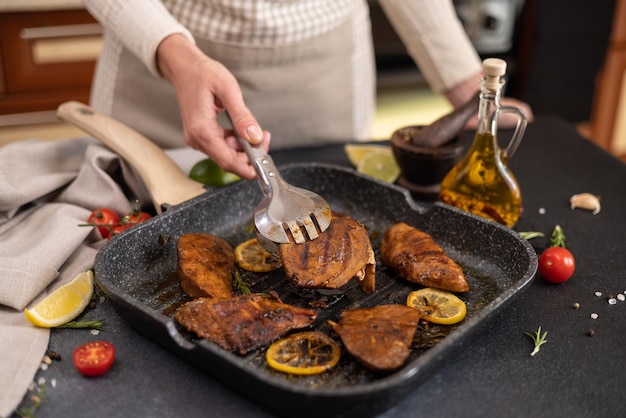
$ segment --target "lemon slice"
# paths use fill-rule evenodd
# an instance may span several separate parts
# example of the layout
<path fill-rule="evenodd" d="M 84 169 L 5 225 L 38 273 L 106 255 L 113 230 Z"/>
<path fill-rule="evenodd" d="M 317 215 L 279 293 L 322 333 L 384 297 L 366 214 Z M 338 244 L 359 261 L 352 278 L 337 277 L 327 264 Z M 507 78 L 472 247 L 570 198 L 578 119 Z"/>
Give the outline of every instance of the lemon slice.
<path fill-rule="evenodd" d="M 464 319 L 466 315 L 466 304 L 459 298 L 455 295 L 449 292 L 433 288 L 424 288 L 410 293 L 407 298 L 407 305 L 417 309 L 420 313 L 423 319 L 433 323 L 449 325 L 457 323 Z"/>
<path fill-rule="evenodd" d="M 344 150 L 347 155 L 350 162 L 356 167 L 357 167 L 364 156 L 373 152 L 377 152 L 389 150 L 391 147 L 383 145 L 359 144 L 347 144 L 344 146 Z"/>
<path fill-rule="evenodd" d="M 301 375 L 310 375 L 323 373 L 336 365 L 340 358 L 340 346 L 325 334 L 317 331 L 310 331 L 293 334 L 274 343 L 269 347 L 266 353 L 266 358 L 268 365 L 274 369 L 285 373 Z"/>
<path fill-rule="evenodd" d="M 240 267 L 246 270 L 254 272 L 268 272 L 278 269 L 282 264 L 281 260 L 276 258 L 270 253 L 258 242 L 257 238 L 253 238 L 240 244 L 235 249 L 235 260 Z"/>
<path fill-rule="evenodd" d="M 88 270 L 79 274 L 70 282 L 57 289 L 46 297 L 31 309 L 25 309 L 25 317 L 34 325 L 45 328 L 49 328 L 62 325 L 72 320 L 82 313 L 90 301 L 94 290 L 94 276 L 92 271 Z"/>
<path fill-rule="evenodd" d="M 400 175 L 400 169 L 396 161 L 390 148 L 371 152 L 362 157 L 357 166 L 357 171 L 368 175 L 389 183 L 395 182 Z"/>

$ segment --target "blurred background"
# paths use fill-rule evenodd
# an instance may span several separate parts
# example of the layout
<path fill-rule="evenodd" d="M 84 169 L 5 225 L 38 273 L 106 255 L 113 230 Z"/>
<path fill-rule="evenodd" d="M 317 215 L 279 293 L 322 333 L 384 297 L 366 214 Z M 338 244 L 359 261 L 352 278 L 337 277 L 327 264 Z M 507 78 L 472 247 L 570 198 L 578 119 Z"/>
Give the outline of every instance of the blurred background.
<path fill-rule="evenodd" d="M 509 63 L 506 95 L 517 97 L 529 103 L 537 115 L 555 115 L 572 124 L 580 133 L 615 155 L 626 160 L 626 0 L 591 1 L 587 0 L 454 0 L 457 13 L 481 57 L 501 57 Z M 101 28 L 84 9 L 80 0 L 0 0 L 0 145 L 28 138 L 55 139 L 85 136 L 82 132 L 55 119 L 57 105 L 68 100 L 88 101 L 93 66 L 101 47 Z M 407 53 L 376 0 L 368 0 L 370 6 L 378 74 L 378 101 L 373 133 L 374 139 L 387 139 L 396 128 L 406 125 L 429 123 L 452 109 L 443 97 L 431 91 Z"/>

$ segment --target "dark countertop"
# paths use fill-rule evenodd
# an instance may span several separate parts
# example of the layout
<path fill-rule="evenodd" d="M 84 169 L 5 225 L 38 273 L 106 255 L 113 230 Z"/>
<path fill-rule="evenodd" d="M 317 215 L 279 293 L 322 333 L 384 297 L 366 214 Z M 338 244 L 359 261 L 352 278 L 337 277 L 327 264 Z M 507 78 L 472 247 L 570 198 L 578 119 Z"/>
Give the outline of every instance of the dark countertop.
<path fill-rule="evenodd" d="M 623 401 L 626 376 L 626 302 L 609 305 L 607 296 L 626 292 L 626 263 L 624 237 L 626 233 L 626 165 L 582 137 L 568 124 L 556 118 L 544 117 L 530 125 L 509 166 L 517 178 L 523 194 L 524 212 L 515 229 L 519 231 L 543 231 L 548 236 L 530 241 L 540 253 L 548 244 L 550 233 L 556 224 L 561 225 L 566 235 L 567 246 L 576 258 L 576 270 L 572 279 L 561 285 L 549 284 L 538 276 L 524 293 L 510 304 L 476 342 L 396 405 L 379 417 L 486 417 L 623 416 Z M 105 329 L 99 337 L 113 342 L 117 349 L 116 363 L 106 376 L 90 379 L 79 376 L 70 361 L 73 348 L 93 338 L 87 330 L 52 329 L 49 348 L 59 353 L 62 359 L 39 371 L 36 380 L 45 378 L 46 398 L 35 414 L 38 418 L 53 417 L 127 417 L 215 416 L 220 417 L 271 417 L 271 413 L 139 334 L 120 318 L 109 302 L 105 301 L 83 315 L 83 319 L 107 318 Z M 315 148 L 272 153 L 277 164 L 296 161 L 321 161 L 346 165 L 347 160 L 341 146 L 324 146 Z M 569 209 L 569 197 L 583 191 L 601 196 L 602 210 L 597 216 L 586 211 Z M 530 357 L 532 342 L 523 332 L 535 332 L 540 325 L 548 334 L 548 341 L 536 357 Z M 26 396 L 22 406 L 27 408 L 31 404 Z M 588 329 L 594 329 L 594 336 L 588 336 Z M 593 312 L 599 315 L 594 321 L 590 316 Z M 574 302 L 580 304 L 580 309 L 573 309 Z"/>

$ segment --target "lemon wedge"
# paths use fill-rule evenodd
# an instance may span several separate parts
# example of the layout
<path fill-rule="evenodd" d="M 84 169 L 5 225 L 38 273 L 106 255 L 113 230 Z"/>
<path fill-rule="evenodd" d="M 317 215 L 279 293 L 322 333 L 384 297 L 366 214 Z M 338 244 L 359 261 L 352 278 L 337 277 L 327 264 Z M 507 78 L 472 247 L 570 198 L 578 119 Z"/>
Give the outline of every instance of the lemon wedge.
<path fill-rule="evenodd" d="M 359 144 L 347 144 L 344 146 L 344 150 L 350 162 L 356 167 L 357 167 L 362 159 L 368 154 L 375 152 L 381 152 L 379 151 L 387 152 L 391 147 L 383 145 Z"/>
<path fill-rule="evenodd" d="M 25 316 L 31 323 L 39 327 L 48 328 L 59 326 L 64 324 L 76 318 L 86 307 L 90 301 L 94 290 L 94 276 L 92 270 L 88 270 L 79 274 L 70 282 L 57 289 L 46 297 L 31 309 L 25 309 Z"/>
<path fill-rule="evenodd" d="M 400 175 L 401 171 L 390 148 L 369 152 L 362 157 L 357 166 L 357 171 L 359 172 L 389 183 L 394 183 Z"/>

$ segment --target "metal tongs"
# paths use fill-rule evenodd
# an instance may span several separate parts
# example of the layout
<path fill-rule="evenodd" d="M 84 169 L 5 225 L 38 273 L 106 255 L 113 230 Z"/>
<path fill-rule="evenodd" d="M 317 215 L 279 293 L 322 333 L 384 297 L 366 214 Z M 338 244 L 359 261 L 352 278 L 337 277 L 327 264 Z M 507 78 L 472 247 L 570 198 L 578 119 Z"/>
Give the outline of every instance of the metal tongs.
<path fill-rule="evenodd" d="M 234 134 L 242 146 L 257 174 L 257 179 L 264 196 L 255 211 L 254 221 L 258 232 L 265 238 L 276 243 L 290 243 L 289 234 L 293 238 L 293 242 L 300 244 L 317 238 L 324 231 L 328 228 L 331 220 L 331 210 L 328 204 L 322 197 L 308 190 L 292 186 L 283 179 L 275 165 L 273 160 L 261 146 L 254 146 L 239 136 L 233 127 Z"/>

